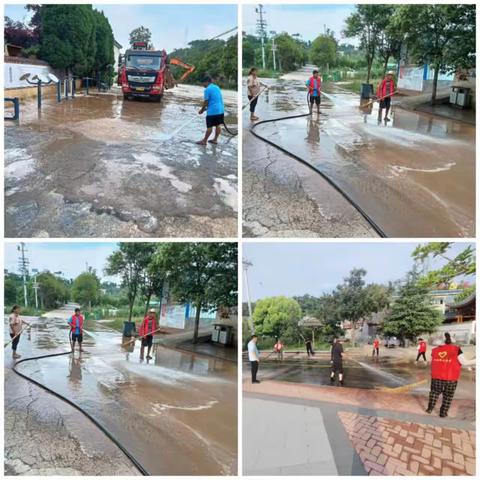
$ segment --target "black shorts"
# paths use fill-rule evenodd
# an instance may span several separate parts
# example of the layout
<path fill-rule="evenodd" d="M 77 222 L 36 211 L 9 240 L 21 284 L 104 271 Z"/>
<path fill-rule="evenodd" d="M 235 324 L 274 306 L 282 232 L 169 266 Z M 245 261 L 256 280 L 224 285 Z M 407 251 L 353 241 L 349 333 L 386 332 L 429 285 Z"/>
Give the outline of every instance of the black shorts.
<path fill-rule="evenodd" d="M 217 115 L 207 115 L 206 118 L 206 124 L 207 128 L 210 128 L 221 125 L 224 123 L 224 114 L 219 114 Z"/>
<path fill-rule="evenodd" d="M 338 373 L 343 374 L 343 363 L 342 359 L 334 359 L 332 365 L 332 372 L 334 373 Z"/>
<path fill-rule="evenodd" d="M 153 335 L 149 335 L 143 338 L 142 339 L 142 346 L 145 347 L 151 347 L 153 344 Z"/>
<path fill-rule="evenodd" d="M 78 343 L 82 343 L 83 341 L 83 334 L 77 334 L 73 333 L 72 336 L 72 342 L 78 341 Z"/>
<path fill-rule="evenodd" d="M 380 101 L 380 108 L 382 109 L 386 108 L 390 108 L 391 102 L 391 97 L 386 97 Z"/>
<path fill-rule="evenodd" d="M 320 105 L 321 101 L 321 99 L 320 95 L 316 96 L 310 95 L 310 103 L 313 105 L 314 102 L 316 105 Z"/>

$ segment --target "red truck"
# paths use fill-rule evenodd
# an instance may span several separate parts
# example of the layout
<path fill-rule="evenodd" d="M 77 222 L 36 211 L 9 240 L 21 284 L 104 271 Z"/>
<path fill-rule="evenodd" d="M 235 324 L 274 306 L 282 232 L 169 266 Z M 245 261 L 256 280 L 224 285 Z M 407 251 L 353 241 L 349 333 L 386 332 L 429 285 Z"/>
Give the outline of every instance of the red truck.
<path fill-rule="evenodd" d="M 118 83 L 122 88 L 123 95 L 125 100 L 129 100 L 135 97 L 149 98 L 156 101 L 160 101 L 163 95 L 165 89 L 173 88 L 176 83 L 169 69 L 170 65 L 179 65 L 187 70 L 180 79 L 180 82 L 196 69 L 176 58 L 169 58 L 165 50 L 148 50 L 145 42 L 135 42 L 132 49 L 127 50 L 119 59 Z"/>

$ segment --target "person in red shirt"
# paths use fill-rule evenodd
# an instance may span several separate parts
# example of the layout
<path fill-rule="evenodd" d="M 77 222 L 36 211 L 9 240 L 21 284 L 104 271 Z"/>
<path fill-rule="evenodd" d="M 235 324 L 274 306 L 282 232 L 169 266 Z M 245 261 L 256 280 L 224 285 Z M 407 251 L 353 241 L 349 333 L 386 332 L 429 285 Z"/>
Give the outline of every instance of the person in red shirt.
<path fill-rule="evenodd" d="M 391 120 L 388 116 L 391 104 L 391 96 L 395 93 L 394 71 L 388 71 L 384 79 L 379 83 L 377 90 L 377 97 L 379 100 L 379 104 L 378 123 L 380 124 L 382 120 L 382 112 L 385 108 L 385 115 L 384 119 L 385 123 L 389 122 Z"/>
<path fill-rule="evenodd" d="M 274 350 L 277 354 L 277 360 L 279 361 L 283 361 L 283 352 L 284 346 L 281 340 L 282 339 L 277 339 L 277 340 L 274 346 Z"/>
<path fill-rule="evenodd" d="M 427 345 L 425 341 L 421 338 L 419 338 L 419 342 L 417 348 L 417 355 L 416 362 L 418 362 L 421 356 L 422 358 L 423 356 L 424 361 L 427 362 L 426 357 Z"/>
<path fill-rule="evenodd" d="M 450 334 L 446 331 L 445 335 L 445 344 L 432 349 L 431 378 L 431 383 L 428 406 L 426 412 L 431 414 L 439 397 L 442 394 L 442 403 L 440 409 L 440 417 L 447 417 L 450 406 L 453 400 L 453 398 L 460 375 L 462 365 L 475 365 L 475 359 L 471 360 L 466 360 L 460 347 L 452 343 Z"/>
<path fill-rule="evenodd" d="M 147 346 L 147 354 L 146 359 L 148 360 L 152 359 L 151 355 L 150 355 L 153 343 L 153 333 L 157 330 L 157 326 L 155 313 L 155 309 L 150 309 L 147 316 L 144 319 L 141 325 L 139 330 L 139 334 L 141 341 L 140 359 L 143 360 L 144 356 L 144 350 Z"/>
<path fill-rule="evenodd" d="M 378 338 L 379 337 L 376 337 L 373 342 L 373 346 L 372 357 L 374 357 L 376 352 L 377 357 L 378 359 L 379 355 L 379 346 L 380 342 Z"/>

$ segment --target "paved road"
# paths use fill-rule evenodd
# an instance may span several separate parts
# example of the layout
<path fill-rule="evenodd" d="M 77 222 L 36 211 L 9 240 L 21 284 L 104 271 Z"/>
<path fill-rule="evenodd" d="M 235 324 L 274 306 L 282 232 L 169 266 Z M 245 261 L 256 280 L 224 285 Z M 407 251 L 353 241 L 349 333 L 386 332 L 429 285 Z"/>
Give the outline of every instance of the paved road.
<path fill-rule="evenodd" d="M 461 121 L 395 107 L 389 124 L 377 124 L 377 107 L 370 111 L 359 110 L 359 97 L 334 84 L 326 85 L 320 114 L 259 125 L 255 131 L 310 163 L 333 180 L 391 237 L 419 237 L 472 236 L 474 232 L 475 193 L 475 127 Z M 244 141 L 243 219 L 245 235 L 255 237 L 278 236 L 365 236 L 368 225 L 339 194 L 328 195 L 332 190 L 325 181 L 312 179 L 318 174 L 296 165 L 296 160 L 281 154 L 274 148 L 258 146 L 260 142 L 247 132 Z M 284 76 L 280 79 L 265 79 L 272 88 L 259 98 L 258 114 L 262 120 L 307 113 L 305 81 L 312 70 L 307 68 Z M 248 113 L 244 112 L 245 127 L 249 126 Z M 350 233 L 344 233 L 350 226 Z"/>
<path fill-rule="evenodd" d="M 89 413 L 115 436 L 151 474 L 223 475 L 236 473 L 237 431 L 236 409 L 237 399 L 237 365 L 206 355 L 189 353 L 158 345 L 153 349 L 153 360 L 144 362 L 139 359 L 139 346 L 122 348 L 121 343 L 125 341 L 120 334 L 97 322 L 87 321 L 85 325 L 84 353 L 57 357 L 24 363 L 19 366 L 23 372 L 73 401 Z M 105 474 L 131 474 L 133 468 L 111 443 L 93 427 L 82 428 L 87 422 L 81 414 L 73 415 L 70 409 L 29 384 L 11 371 L 11 349 L 6 349 L 5 423 L 6 427 L 6 464 L 12 473 L 23 473 L 26 467 L 40 471 L 48 467 L 50 472 L 66 472 L 68 467 L 84 475 L 93 475 L 101 471 Z M 34 326 L 29 334 L 22 335 L 18 350 L 25 357 L 69 350 L 66 319 L 72 311 L 71 307 L 52 312 L 32 322 Z M 33 455 L 27 431 L 35 432 L 32 437 L 40 441 Z M 49 437 L 54 437 L 59 429 L 59 439 L 48 443 Z M 73 453 L 64 455 L 65 449 Z"/>
<path fill-rule="evenodd" d="M 46 98 L 40 117 L 34 101 L 27 101 L 21 108 L 20 124 L 9 123 L 5 128 L 5 233 L 9 237 L 234 237 L 237 230 L 237 137 L 222 136 L 218 145 L 199 146 L 194 143 L 204 135 L 205 118 L 197 114 L 198 105 L 203 96 L 203 88 L 195 86 L 180 86 L 166 93 L 161 103 L 142 101 L 124 101 L 120 94 L 95 94 L 87 97 L 80 94 L 73 100 L 56 104 L 55 98 Z M 236 92 L 225 92 L 226 122 L 231 125 L 236 123 Z"/>

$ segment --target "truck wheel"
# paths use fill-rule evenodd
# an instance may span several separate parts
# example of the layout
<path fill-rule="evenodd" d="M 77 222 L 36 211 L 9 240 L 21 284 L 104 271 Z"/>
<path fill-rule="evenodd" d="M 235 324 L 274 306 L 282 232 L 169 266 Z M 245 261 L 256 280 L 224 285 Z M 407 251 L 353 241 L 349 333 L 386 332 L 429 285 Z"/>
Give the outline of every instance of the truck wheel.
<path fill-rule="evenodd" d="M 155 102 L 158 103 L 160 103 L 162 98 L 162 95 L 157 95 L 153 97 Z"/>

